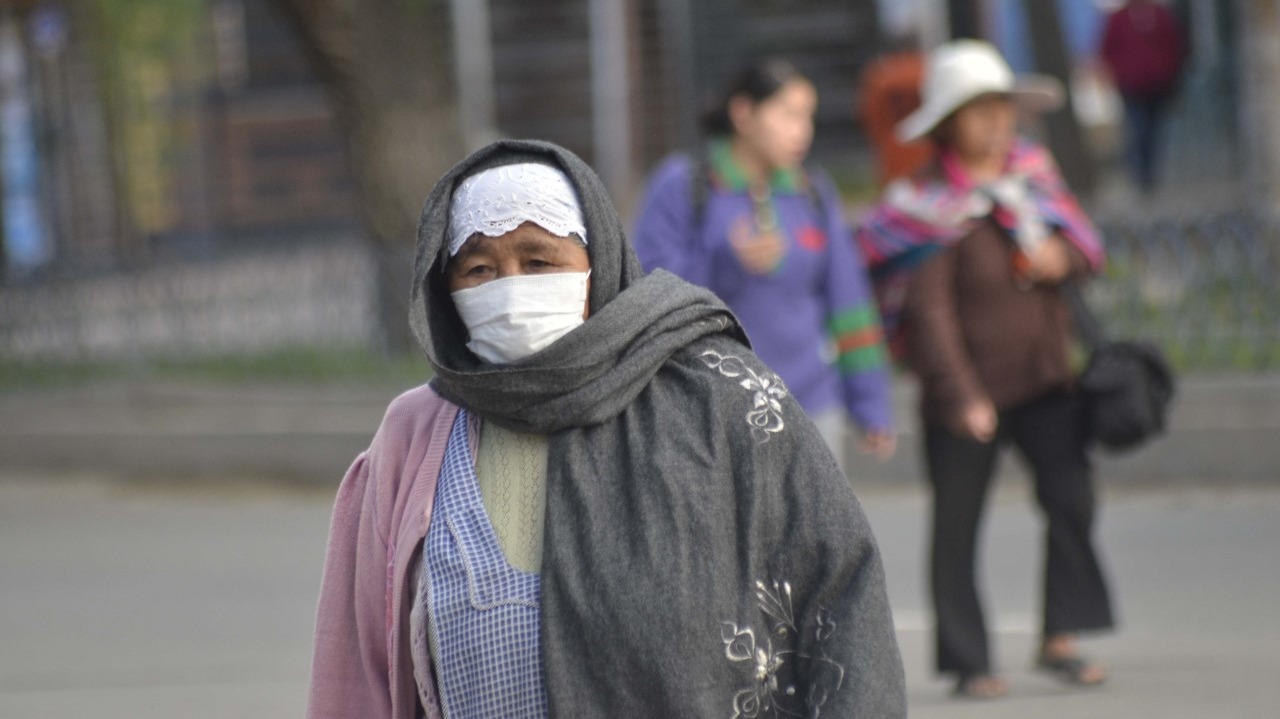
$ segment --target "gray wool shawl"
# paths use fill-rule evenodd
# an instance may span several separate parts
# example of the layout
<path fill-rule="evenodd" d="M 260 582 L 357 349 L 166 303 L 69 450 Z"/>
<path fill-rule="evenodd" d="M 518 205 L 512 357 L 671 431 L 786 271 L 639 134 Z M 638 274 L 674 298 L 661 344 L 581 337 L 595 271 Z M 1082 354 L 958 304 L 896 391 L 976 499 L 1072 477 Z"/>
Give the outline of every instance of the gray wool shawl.
<path fill-rule="evenodd" d="M 888 605 L 880 556 L 862 509 L 828 449 L 779 378 L 753 354 L 735 318 L 714 295 L 661 271 L 644 276 L 600 180 L 580 159 L 557 145 L 533 141 L 500 141 L 477 152 L 447 173 L 429 196 L 420 218 L 411 322 L 435 372 L 433 385 L 442 396 L 487 420 L 518 431 L 550 435 L 541 616 L 543 654 L 550 713 L 557 717 L 905 717 L 904 675 Z M 589 319 L 535 356 L 505 366 L 485 363 L 465 348 L 466 332 L 449 298 L 444 269 L 450 197 L 461 179 L 488 167 L 530 161 L 557 166 L 572 180 L 584 210 L 592 271 Z"/>

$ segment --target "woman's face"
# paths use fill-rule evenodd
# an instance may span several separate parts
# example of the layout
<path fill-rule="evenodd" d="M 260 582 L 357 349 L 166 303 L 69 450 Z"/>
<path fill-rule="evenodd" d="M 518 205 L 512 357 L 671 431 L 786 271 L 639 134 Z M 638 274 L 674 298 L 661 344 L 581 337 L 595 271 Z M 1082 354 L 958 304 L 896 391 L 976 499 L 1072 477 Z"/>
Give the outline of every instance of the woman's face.
<path fill-rule="evenodd" d="M 808 154 L 813 138 L 813 119 L 818 99 L 816 90 L 809 81 L 797 77 L 786 83 L 770 97 L 756 103 L 744 95 L 730 101 L 730 116 L 737 134 L 771 169 L 791 169 L 799 166 Z"/>
<path fill-rule="evenodd" d="M 446 272 L 450 292 L 476 287 L 494 280 L 523 275 L 588 272 L 591 260 L 585 247 L 576 237 L 560 237 L 531 222 L 525 222 L 510 232 L 494 237 L 477 234 L 472 236 L 449 261 Z"/>
<path fill-rule="evenodd" d="M 964 160 L 972 162 L 1002 161 L 1012 149 L 1016 136 L 1017 111 L 1013 101 L 1005 95 L 991 94 L 974 99 L 957 110 L 950 118 L 943 138 Z"/>

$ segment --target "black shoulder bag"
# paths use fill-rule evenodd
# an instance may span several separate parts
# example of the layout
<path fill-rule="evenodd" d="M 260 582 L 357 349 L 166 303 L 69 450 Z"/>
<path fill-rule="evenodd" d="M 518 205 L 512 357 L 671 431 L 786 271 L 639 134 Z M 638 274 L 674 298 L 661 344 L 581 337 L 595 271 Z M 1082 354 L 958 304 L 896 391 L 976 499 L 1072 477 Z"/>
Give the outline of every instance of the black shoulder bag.
<path fill-rule="evenodd" d="M 1083 397 L 1086 441 L 1116 453 L 1137 448 L 1164 431 L 1170 403 L 1175 394 L 1174 376 L 1162 352 L 1151 343 L 1108 340 L 1098 321 L 1088 306 L 1079 287 L 1068 283 L 1061 288 L 1070 305 L 1077 332 L 1091 356 L 1077 383 Z"/>

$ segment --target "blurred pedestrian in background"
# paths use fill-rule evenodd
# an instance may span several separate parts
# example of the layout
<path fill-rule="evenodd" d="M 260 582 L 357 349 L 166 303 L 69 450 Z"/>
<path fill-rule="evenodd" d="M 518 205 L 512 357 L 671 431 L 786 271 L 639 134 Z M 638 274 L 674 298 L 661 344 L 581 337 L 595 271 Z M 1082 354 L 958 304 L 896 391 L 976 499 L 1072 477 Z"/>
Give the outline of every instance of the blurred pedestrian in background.
<path fill-rule="evenodd" d="M 1129 0 L 1107 18 L 1101 43 L 1101 55 L 1123 100 L 1126 124 L 1126 157 L 1135 183 L 1148 194 L 1155 188 L 1160 139 L 1168 106 L 1177 89 L 1186 54 L 1183 29 L 1172 12 L 1152 0 Z"/>
<path fill-rule="evenodd" d="M 930 578 L 936 618 L 937 670 L 957 676 L 957 693 L 975 698 L 1006 694 L 1007 683 L 994 672 L 975 576 L 976 542 L 987 492 L 1002 445 L 1013 444 L 1031 465 L 1038 502 L 1048 521 L 1042 637 L 1035 665 L 1077 685 L 1102 683 L 1105 669 L 1079 655 L 1075 634 L 1112 626 L 1109 596 L 1092 538 L 1095 499 L 1070 358 L 1072 328 L 1060 285 L 1095 273 L 1104 261 L 1097 234 L 1062 180 L 1046 149 L 1016 136 L 1017 99 L 1044 107 L 1061 100 L 1061 89 L 1047 80 L 1018 82 L 1002 57 L 987 43 L 965 39 L 940 46 L 928 57 L 922 106 L 898 126 L 903 140 L 929 136 L 938 147 L 938 159 L 914 177 L 894 182 L 856 233 L 874 273 L 887 327 L 921 384 L 925 459 L 934 497 Z"/>
<path fill-rule="evenodd" d="M 911 46 L 881 56 L 872 61 L 860 77 L 856 103 L 858 120 L 871 142 L 876 159 L 877 176 L 881 189 L 893 180 L 913 174 L 933 157 L 933 148 L 927 141 L 902 142 L 896 134 L 896 126 L 920 105 L 920 88 L 924 70 L 924 53 L 915 48 L 915 39 L 903 41 Z"/>
<path fill-rule="evenodd" d="M 814 85 L 786 61 L 771 59 L 752 63 L 737 75 L 702 124 L 708 139 L 702 153 L 668 159 L 653 173 L 635 229 L 636 252 L 646 270 L 663 268 L 718 294 L 740 319 L 758 355 L 783 378 L 789 390 L 811 416 L 842 463 L 846 417 L 851 417 L 862 431 L 862 450 L 887 459 L 895 446 L 888 367 L 879 318 L 862 261 L 850 244 L 838 194 L 823 172 L 803 164 L 813 139 L 813 117 L 818 100 Z"/>
<path fill-rule="evenodd" d="M 319 605 L 308 717 L 456 717 L 751 716 L 755 715 L 905 717 L 904 680 L 877 547 L 848 482 L 795 399 L 748 347 L 736 319 L 715 295 L 663 271 L 644 275 L 599 178 L 570 152 L 548 143 L 504 140 L 475 153 L 439 181 L 421 214 L 411 318 L 434 372 L 434 380 L 395 399 L 369 449 L 358 457 L 338 490 Z"/>

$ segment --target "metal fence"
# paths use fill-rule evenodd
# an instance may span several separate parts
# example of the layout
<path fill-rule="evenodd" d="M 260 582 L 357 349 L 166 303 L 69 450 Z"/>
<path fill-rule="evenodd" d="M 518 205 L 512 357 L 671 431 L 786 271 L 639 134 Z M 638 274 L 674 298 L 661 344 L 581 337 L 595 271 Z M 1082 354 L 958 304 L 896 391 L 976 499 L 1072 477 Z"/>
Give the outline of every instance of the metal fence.
<path fill-rule="evenodd" d="M 1089 294 L 1106 327 L 1117 337 L 1149 339 L 1164 348 L 1177 368 L 1220 372 L 1280 370 L 1280 238 L 1280 227 L 1245 211 L 1230 211 L 1189 219 L 1105 220 L 1100 223 L 1108 251 L 1108 267 L 1103 277 L 1092 285 Z"/>
<path fill-rule="evenodd" d="M 216 358 L 306 348 L 316 351 L 364 349 L 375 359 L 380 356 L 373 255 L 356 240 L 344 243 L 251 253 L 198 262 L 176 263 L 96 277 L 71 277 L 0 287 L 0 371 L 17 363 L 147 363 L 156 359 Z M 1109 258 L 1107 271 L 1089 290 L 1090 301 L 1106 327 L 1115 337 L 1148 339 L 1163 347 L 1180 370 L 1252 373 L 1280 368 L 1280 229 L 1246 212 L 1231 211 L 1189 219 L 1101 220 Z"/>
<path fill-rule="evenodd" d="M 224 357 L 277 351 L 282 348 L 370 346 L 377 335 L 372 255 L 353 241 L 344 245 L 306 246 L 271 252 L 252 252 L 209 260 L 163 263 L 141 269 L 85 277 L 65 276 L 0 288 L 0 362 L 144 362 L 149 360 Z"/>

